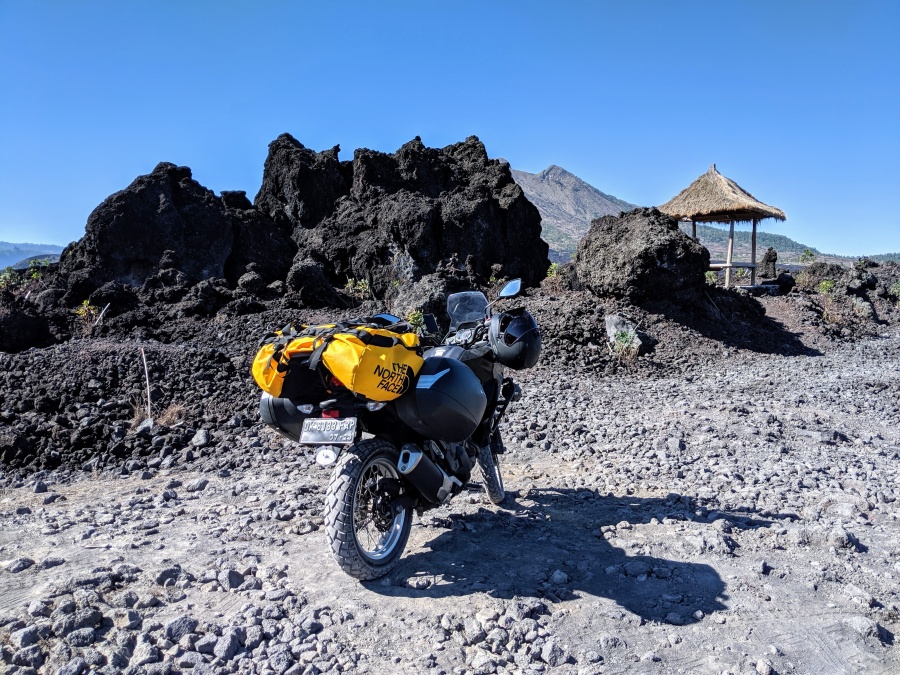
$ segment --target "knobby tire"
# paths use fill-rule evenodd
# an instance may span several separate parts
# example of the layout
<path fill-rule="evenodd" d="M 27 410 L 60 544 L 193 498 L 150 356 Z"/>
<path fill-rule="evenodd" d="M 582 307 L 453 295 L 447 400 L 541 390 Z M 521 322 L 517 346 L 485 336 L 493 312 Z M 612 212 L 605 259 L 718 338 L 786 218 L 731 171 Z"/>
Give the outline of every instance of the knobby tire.
<path fill-rule="evenodd" d="M 360 580 L 370 580 L 379 578 L 389 573 L 398 563 L 408 540 L 412 519 L 412 508 L 407 508 L 403 513 L 402 525 L 395 522 L 387 547 L 383 550 L 377 550 L 375 559 L 362 549 L 359 541 L 358 526 L 354 527 L 354 513 L 361 513 L 357 503 L 361 490 L 364 494 L 367 486 L 360 484 L 362 479 L 379 472 L 386 472 L 394 478 L 399 477 L 396 467 L 399 454 L 393 444 L 381 439 L 373 438 L 358 442 L 342 453 L 333 471 L 327 490 L 324 516 L 326 529 L 333 557 L 344 572 Z"/>

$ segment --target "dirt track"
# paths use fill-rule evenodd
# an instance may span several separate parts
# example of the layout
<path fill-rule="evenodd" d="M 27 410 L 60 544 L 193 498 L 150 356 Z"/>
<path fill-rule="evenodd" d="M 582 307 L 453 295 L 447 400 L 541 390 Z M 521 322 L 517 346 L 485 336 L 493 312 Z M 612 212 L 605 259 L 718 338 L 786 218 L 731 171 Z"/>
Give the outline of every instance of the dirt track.
<path fill-rule="evenodd" d="M 6 662 L 45 659 L 42 672 L 86 672 L 90 665 L 103 672 L 388 672 L 893 673 L 900 669 L 894 635 L 900 626 L 897 587 L 900 528 L 900 335 L 895 334 L 814 357 L 786 357 L 740 352 L 683 377 L 649 380 L 621 376 L 561 382 L 539 370 L 521 379 L 526 395 L 507 423 L 506 503 L 495 508 L 477 490 L 464 493 L 449 505 L 417 519 L 403 563 L 389 578 L 363 585 L 342 574 L 330 558 L 318 515 L 327 473 L 259 426 L 235 439 L 234 453 L 253 453 L 253 468 L 199 473 L 191 466 L 119 477 L 106 474 L 61 485 L 44 475 L 49 491 L 35 494 L 33 480 L 0 495 L 0 560 L 34 560 L 24 571 L 0 571 L 0 634 Z M 77 611 L 96 608 L 91 636 L 59 623 L 67 597 Z M 38 629 L 35 645 L 25 646 L 31 625 Z M 40 570 L 48 557 L 66 561 Z M 129 609 L 143 623 L 127 622 Z"/>

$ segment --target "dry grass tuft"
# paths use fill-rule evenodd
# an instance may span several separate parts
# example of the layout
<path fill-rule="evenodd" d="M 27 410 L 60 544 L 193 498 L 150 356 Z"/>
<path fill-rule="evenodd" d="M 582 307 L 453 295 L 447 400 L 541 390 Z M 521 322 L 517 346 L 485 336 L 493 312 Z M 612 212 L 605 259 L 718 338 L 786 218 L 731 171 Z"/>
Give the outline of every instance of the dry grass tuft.
<path fill-rule="evenodd" d="M 186 409 L 183 404 L 177 402 L 173 402 L 158 416 L 157 421 L 160 424 L 166 426 L 171 426 L 181 421 L 185 417 Z"/>
<path fill-rule="evenodd" d="M 144 395 L 139 396 L 133 396 L 129 402 L 132 409 L 132 416 L 130 425 L 130 429 L 135 430 L 147 417 L 147 408 Z"/>

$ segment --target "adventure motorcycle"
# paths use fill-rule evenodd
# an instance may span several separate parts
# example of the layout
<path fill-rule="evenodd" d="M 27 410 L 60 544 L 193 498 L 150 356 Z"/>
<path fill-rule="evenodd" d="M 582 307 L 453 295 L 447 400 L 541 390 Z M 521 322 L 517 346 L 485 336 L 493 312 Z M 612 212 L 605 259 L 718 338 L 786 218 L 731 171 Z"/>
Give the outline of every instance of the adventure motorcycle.
<path fill-rule="evenodd" d="M 489 498 L 498 505 L 505 497 L 498 457 L 505 451 L 498 426 L 509 404 L 520 397 L 520 388 L 505 373 L 505 367 L 517 369 L 531 368 L 538 360 L 542 340 L 535 320 L 523 307 L 495 313 L 483 292 L 467 292 L 450 295 L 446 306 L 452 324 L 444 340 L 437 340 L 437 323 L 427 315 L 425 344 L 424 363 L 406 392 L 392 402 L 362 401 L 333 377 L 322 377 L 323 386 L 310 388 L 301 399 L 262 396 L 260 410 L 263 421 L 281 434 L 300 443 L 319 445 L 315 461 L 324 466 L 335 464 L 328 486 L 324 517 L 333 556 L 344 571 L 362 581 L 382 577 L 398 563 L 409 537 L 413 509 L 420 513 L 446 503 L 466 486 L 475 463 L 479 466 Z M 380 314 L 373 319 L 390 330 L 411 328 L 394 315 Z M 518 297 L 523 290 L 518 278 L 504 286 L 497 300 Z"/>

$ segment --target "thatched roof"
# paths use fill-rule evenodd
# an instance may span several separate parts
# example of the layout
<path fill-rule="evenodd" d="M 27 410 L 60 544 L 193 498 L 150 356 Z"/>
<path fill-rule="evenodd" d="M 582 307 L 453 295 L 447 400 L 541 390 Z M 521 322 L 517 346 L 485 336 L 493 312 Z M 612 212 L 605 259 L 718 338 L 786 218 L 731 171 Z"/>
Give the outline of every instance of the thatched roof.
<path fill-rule="evenodd" d="M 762 203 L 732 180 L 720 174 L 713 163 L 709 170 L 671 200 L 657 208 L 661 211 L 677 219 L 686 218 L 696 222 L 717 222 L 761 220 L 767 218 L 786 220 L 784 212 L 775 207 Z"/>

